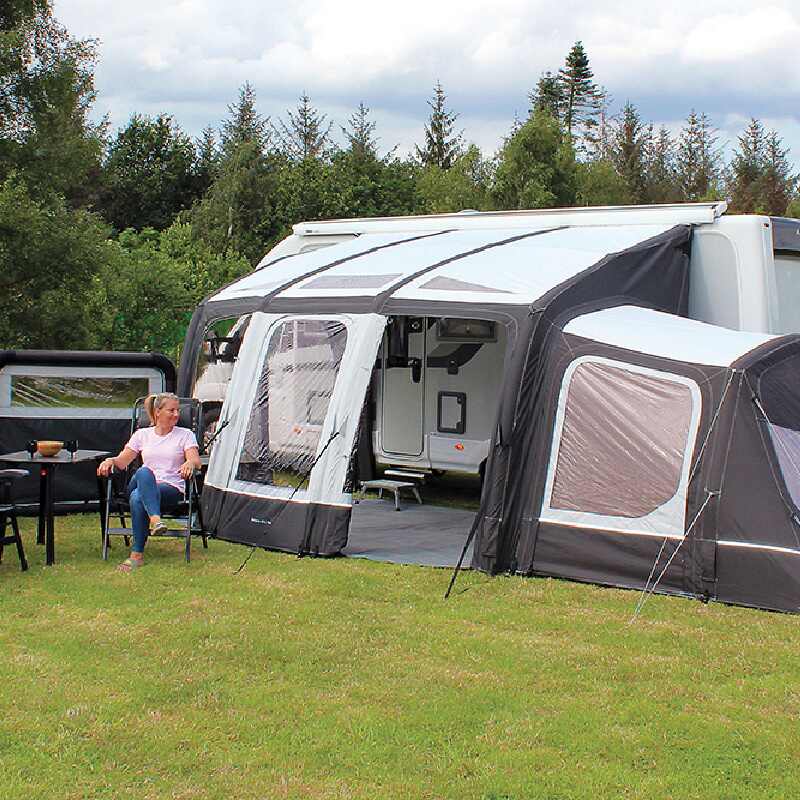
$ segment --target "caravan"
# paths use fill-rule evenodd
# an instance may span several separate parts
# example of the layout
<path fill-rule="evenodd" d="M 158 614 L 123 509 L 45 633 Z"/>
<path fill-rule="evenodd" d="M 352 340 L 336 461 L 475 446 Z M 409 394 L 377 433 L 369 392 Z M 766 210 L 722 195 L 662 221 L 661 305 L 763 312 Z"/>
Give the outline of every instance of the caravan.
<path fill-rule="evenodd" d="M 800 331 L 800 221 L 765 217 L 726 215 L 724 202 L 643 207 L 562 209 L 521 212 L 463 213 L 433 216 L 312 222 L 295 224 L 293 233 L 265 256 L 248 283 L 261 292 L 270 285 L 271 267 L 293 257 L 375 235 L 420 238 L 424 243 L 433 232 L 450 231 L 476 234 L 481 231 L 504 231 L 511 237 L 521 232 L 543 231 L 553 228 L 642 231 L 649 225 L 689 225 L 691 231 L 687 317 L 732 329 L 776 334 Z M 383 369 L 376 372 L 369 392 L 372 456 L 379 465 L 421 471 L 454 471 L 483 474 L 497 407 L 498 386 L 502 383 L 508 332 L 502 319 L 400 315 L 391 316 L 377 358 Z M 208 401 L 223 400 L 239 345 L 250 316 L 240 316 L 233 305 L 212 319 L 205 314 L 205 351 L 193 337 L 185 349 L 180 382 L 181 392 Z M 473 281 L 442 279 L 431 283 L 429 297 L 443 300 L 458 296 L 497 300 L 486 280 L 503 267 L 502 258 L 484 260 Z M 311 285 L 335 297 L 348 292 L 356 295 L 370 288 L 346 278 L 320 275 Z"/>

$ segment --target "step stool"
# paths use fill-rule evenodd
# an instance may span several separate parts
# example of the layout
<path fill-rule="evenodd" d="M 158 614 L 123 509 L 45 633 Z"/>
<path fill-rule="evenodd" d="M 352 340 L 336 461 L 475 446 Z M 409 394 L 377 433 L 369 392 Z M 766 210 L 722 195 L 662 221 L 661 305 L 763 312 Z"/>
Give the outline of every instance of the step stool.
<path fill-rule="evenodd" d="M 422 505 L 422 500 L 416 483 L 381 479 L 362 481 L 361 486 L 362 491 L 373 489 L 378 491 L 378 496 L 381 500 L 384 490 L 394 493 L 395 511 L 400 511 L 399 498 L 400 491 L 404 490 L 408 490 L 413 493 L 418 503 Z"/>

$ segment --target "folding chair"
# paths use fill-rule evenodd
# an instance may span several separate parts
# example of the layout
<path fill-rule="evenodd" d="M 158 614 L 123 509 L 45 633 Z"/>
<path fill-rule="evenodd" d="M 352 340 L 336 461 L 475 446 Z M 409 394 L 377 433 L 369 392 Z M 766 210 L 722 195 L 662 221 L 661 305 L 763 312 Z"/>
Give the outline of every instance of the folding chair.
<path fill-rule="evenodd" d="M 3 550 L 5 545 L 16 544 L 21 570 L 26 571 L 28 567 L 19 530 L 16 509 L 11 496 L 11 486 L 16 479 L 29 476 L 28 470 L 22 469 L 2 469 L 0 473 L 0 561 L 2 561 Z M 7 525 L 10 520 L 13 535 L 6 535 Z"/>
<path fill-rule="evenodd" d="M 125 471 L 114 470 L 107 481 L 104 516 L 104 530 L 102 546 L 102 558 L 107 561 L 111 536 L 123 536 L 127 547 L 132 531 L 128 524 L 130 509 L 127 492 L 128 484 L 134 473 L 142 464 L 138 457 Z M 191 538 L 194 534 L 201 536 L 204 548 L 208 548 L 206 532 L 203 527 L 199 500 L 198 479 L 196 473 L 185 482 L 184 495 L 177 507 L 168 512 L 162 512 L 161 516 L 168 529 L 154 538 L 183 538 L 185 542 L 185 561 L 190 562 Z M 177 425 L 191 430 L 195 433 L 202 455 L 203 447 L 201 402 L 195 398 L 179 398 L 179 417 Z M 138 428 L 146 427 L 151 424 L 144 408 L 144 398 L 140 398 L 134 405 L 131 428 L 131 436 Z M 111 517 L 118 517 L 120 525 L 116 527 L 111 526 Z"/>

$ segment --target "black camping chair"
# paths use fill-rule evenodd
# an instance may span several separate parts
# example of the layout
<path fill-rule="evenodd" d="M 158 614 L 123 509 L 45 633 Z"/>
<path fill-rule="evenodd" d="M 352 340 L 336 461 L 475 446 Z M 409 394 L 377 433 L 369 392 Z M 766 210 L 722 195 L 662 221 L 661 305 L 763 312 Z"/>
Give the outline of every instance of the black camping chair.
<path fill-rule="evenodd" d="M 104 531 L 102 545 L 102 558 L 107 561 L 111 536 L 124 536 L 126 548 L 130 543 L 131 530 L 128 521 L 130 510 L 127 491 L 129 481 L 142 462 L 137 458 L 125 471 L 114 470 L 107 482 L 104 515 Z M 168 528 L 164 533 L 152 538 L 183 538 L 185 542 L 185 560 L 190 562 L 191 540 L 192 535 L 201 535 L 204 548 L 208 548 L 207 535 L 203 527 L 199 498 L 198 475 L 196 474 L 185 482 L 184 496 L 177 507 L 171 511 L 162 513 L 162 519 Z M 200 453 L 203 454 L 202 410 L 200 401 L 195 398 L 179 398 L 179 411 L 178 426 L 188 428 L 194 432 L 200 447 Z M 131 435 L 139 428 L 151 425 L 144 408 L 144 398 L 140 398 L 134 405 L 131 428 Z M 120 524 L 116 527 L 111 527 L 111 517 L 118 517 Z"/>
<path fill-rule="evenodd" d="M 29 476 L 28 470 L 22 469 L 2 469 L 0 473 L 0 561 L 2 561 L 3 550 L 5 545 L 16 544 L 21 570 L 26 571 L 28 567 L 19 530 L 16 509 L 12 499 L 11 492 L 12 484 L 16 479 Z M 6 535 L 7 527 L 9 520 L 11 524 L 12 534 Z"/>

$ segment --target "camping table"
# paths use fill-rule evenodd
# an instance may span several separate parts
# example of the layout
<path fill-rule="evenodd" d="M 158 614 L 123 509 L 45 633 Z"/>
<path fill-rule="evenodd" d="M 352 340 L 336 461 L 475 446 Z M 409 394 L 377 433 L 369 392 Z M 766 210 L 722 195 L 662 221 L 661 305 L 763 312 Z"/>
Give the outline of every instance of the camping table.
<path fill-rule="evenodd" d="M 395 507 L 396 512 L 400 510 L 399 501 L 399 492 L 404 489 L 407 489 L 413 493 L 419 504 L 423 503 L 417 485 L 412 482 L 397 481 L 382 479 L 377 479 L 360 482 L 362 491 L 370 489 L 377 489 L 381 499 L 384 490 L 394 493 Z"/>
<path fill-rule="evenodd" d="M 46 543 L 46 565 L 55 564 L 54 539 L 54 474 L 58 466 L 82 463 L 93 460 L 98 461 L 109 455 L 107 451 L 79 450 L 72 454 L 62 450 L 57 456 L 45 457 L 37 453 L 32 455 L 26 451 L 20 451 L 0 455 L 0 462 L 33 466 L 38 467 L 40 478 L 40 494 L 37 536 L 37 543 Z M 103 516 L 102 495 L 98 481 L 98 490 L 101 507 L 101 525 Z"/>

